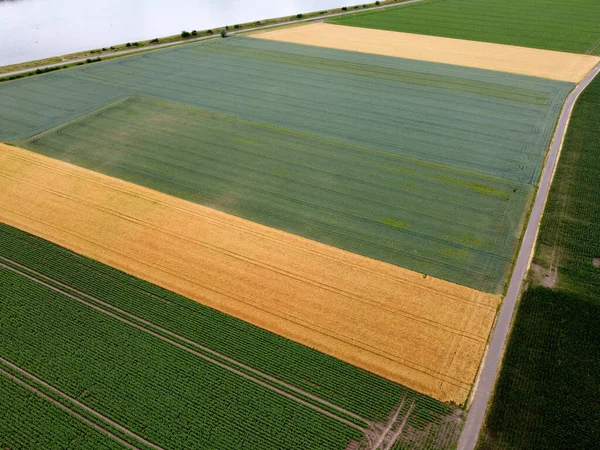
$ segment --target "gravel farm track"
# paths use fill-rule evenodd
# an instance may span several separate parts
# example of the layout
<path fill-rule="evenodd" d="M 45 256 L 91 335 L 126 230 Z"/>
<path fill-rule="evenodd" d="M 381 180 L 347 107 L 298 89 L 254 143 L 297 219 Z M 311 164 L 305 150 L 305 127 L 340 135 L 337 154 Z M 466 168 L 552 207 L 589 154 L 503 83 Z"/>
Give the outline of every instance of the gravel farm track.
<path fill-rule="evenodd" d="M 473 396 L 473 400 L 457 449 L 462 450 L 475 450 L 490 398 L 499 370 L 515 309 L 521 290 L 522 284 L 530 265 L 543 212 L 548 196 L 574 105 L 581 93 L 600 72 L 600 65 L 597 65 L 577 87 L 569 95 L 562 110 L 542 175 L 538 190 L 512 275 L 508 287 L 492 336 L 488 350 L 483 363 L 483 367 Z"/>

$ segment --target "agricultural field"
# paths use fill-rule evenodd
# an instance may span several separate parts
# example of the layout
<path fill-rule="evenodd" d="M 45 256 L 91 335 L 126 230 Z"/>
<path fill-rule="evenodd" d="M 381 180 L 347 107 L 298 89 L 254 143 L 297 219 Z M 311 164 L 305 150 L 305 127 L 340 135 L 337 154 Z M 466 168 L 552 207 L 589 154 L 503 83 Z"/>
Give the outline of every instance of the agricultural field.
<path fill-rule="evenodd" d="M 458 48 L 456 41 L 384 31 L 363 30 L 350 49 L 343 35 L 357 28 L 321 23 L 263 35 L 229 37 L 153 51 L 0 84 L 0 389 L 9 393 L 0 402 L 0 412 L 31 401 L 30 423 L 48 427 L 43 411 L 57 411 L 50 436 L 12 432 L 5 446 L 86 447 L 155 449 L 202 448 L 386 450 L 454 448 L 520 239 L 522 230 L 563 101 L 598 58 L 489 44 Z M 15 417 L 1 427 L 15 431 L 21 424 Z M 446 49 L 444 59 L 433 59 L 437 44 Z M 482 58 L 493 45 L 496 58 Z"/>
<path fill-rule="evenodd" d="M 583 55 L 490 43 L 365 28 L 351 27 L 325 23 L 316 23 L 308 25 L 284 28 L 251 34 L 256 38 L 328 48 L 448 64 L 545 78 L 576 83 L 580 82 L 600 60 L 597 56 Z"/>
<path fill-rule="evenodd" d="M 566 448 L 595 449 L 600 438 L 600 395 L 600 258 L 600 210 L 598 176 L 600 169 L 600 80 L 598 76 L 585 90 L 576 103 L 544 215 L 529 280 L 531 287 L 525 292 L 519 307 L 480 449 L 533 448 Z"/>
<path fill-rule="evenodd" d="M 14 376 L 2 368 L 0 368 L 0 423 L 0 448 L 6 449 L 39 448 L 56 450 L 68 448 L 73 449 L 119 449 L 126 448 L 118 441 L 112 439 L 90 425 L 81 420 L 57 405 L 51 400 L 33 392 L 29 388 L 14 381 Z"/>
<path fill-rule="evenodd" d="M 0 154 L 0 186 L 4 194 L 0 200 L 0 220 L 78 252 L 298 342 L 302 343 L 444 401 L 464 403 L 474 380 L 500 297 L 433 278 L 327 246 L 115 179 L 13 147 L 5 147 Z"/>
<path fill-rule="evenodd" d="M 584 53 L 600 55 L 600 3 L 596 0 L 496 0 L 492 1 L 470 0 L 423 0 L 425 1 L 399 7 L 358 13 L 341 17 L 329 18 L 328 22 L 336 24 L 462 39 L 545 49 L 574 53 Z"/>
<path fill-rule="evenodd" d="M 371 148 L 193 109 L 142 98 L 131 98 L 28 140 L 21 144 L 30 150 L 156 190 L 330 245 L 437 277 L 493 292 L 500 290 L 509 270 L 525 205 L 530 196 L 531 186 L 525 183 L 429 163 Z M 460 217 L 452 217 L 456 208 L 464 212 Z"/>
<path fill-rule="evenodd" d="M 37 151 L 179 196 L 213 206 L 234 214 L 354 252 L 488 292 L 502 293 L 518 240 L 525 207 L 538 176 L 560 107 L 572 83 L 417 61 L 246 38 L 235 38 L 159 51 L 0 85 L 0 92 L 7 106 L 0 111 L 0 138 Z M 160 119 L 147 126 L 149 112 L 127 115 L 116 101 L 134 95 L 192 107 L 196 111 L 166 107 L 162 118 L 179 131 L 166 134 Z M 201 148 L 194 143 L 207 126 L 190 126 L 192 116 L 210 121 L 211 114 L 221 114 L 217 131 L 204 138 Z M 330 169 L 319 171 L 306 165 L 316 146 L 330 150 L 319 157 Z M 111 158 L 92 160 L 100 136 L 108 145 Z M 151 134 L 174 153 L 172 158 L 151 142 L 138 137 Z M 465 212 L 464 218 L 447 215 L 444 206 L 453 204 Z M 78 117 L 115 103 L 115 107 L 99 117 Z M 277 139 L 284 135 L 299 152 L 293 156 Z M 25 141 L 40 132 L 76 120 L 65 127 Z M 155 170 L 171 163 L 170 169 L 157 180 Z M 365 160 L 373 179 L 360 178 Z M 244 127 L 233 142 L 227 136 L 237 127 Z M 221 142 L 228 142 L 229 157 L 221 150 L 215 154 Z M 224 160 L 242 155 L 239 164 L 224 164 Z M 244 197 L 235 197 L 221 187 L 231 187 L 238 196 L 244 188 Z M 277 216 L 265 208 L 265 204 L 279 207 Z M 127 169 L 116 165 L 125 153 Z M 193 175 L 200 172 L 211 175 L 210 181 Z M 267 144 L 249 146 L 263 137 Z M 359 104 L 360 114 L 347 114 Z M 424 172 L 430 173 L 426 183 L 419 175 Z M 493 210 L 508 211 L 497 215 L 489 213 Z M 184 162 L 172 162 L 185 154 Z M 283 189 L 293 194 L 282 198 Z M 270 157 L 257 160 L 252 154 Z M 125 151 L 134 144 L 135 152 Z"/>
<path fill-rule="evenodd" d="M 350 440 L 380 439 L 384 425 L 397 411 L 397 423 L 390 429 L 401 438 L 393 448 L 439 448 L 453 445 L 462 421 L 461 410 L 428 398 L 355 367 L 238 320 L 11 227 L 0 225 L 1 264 L 0 269 L 0 387 L 11 396 L 0 396 L 0 411 L 7 411 L 26 400 L 30 406 L 28 423 L 47 424 L 48 419 L 37 412 L 54 408 L 49 401 L 27 393 L 26 389 L 38 389 L 62 403 L 73 413 L 81 414 L 138 448 L 147 448 L 142 439 L 160 448 L 188 448 L 191 442 L 209 448 L 346 448 Z M 34 432 L 0 438 L 0 444 L 31 449 L 34 442 L 51 442 L 46 448 L 65 448 L 73 427 L 82 433 L 69 448 L 85 448 L 85 442 L 99 442 L 98 448 L 121 448 L 113 442 L 106 442 L 66 414 L 56 414 L 52 428 L 56 432 L 40 441 Z M 24 381 L 30 388 L 6 384 L 6 373 Z M 16 416 L 1 422 L 0 430 L 18 426 Z M 109 420 L 122 424 L 126 430 L 111 428 Z M 380 448 L 389 448 L 386 438 Z"/>

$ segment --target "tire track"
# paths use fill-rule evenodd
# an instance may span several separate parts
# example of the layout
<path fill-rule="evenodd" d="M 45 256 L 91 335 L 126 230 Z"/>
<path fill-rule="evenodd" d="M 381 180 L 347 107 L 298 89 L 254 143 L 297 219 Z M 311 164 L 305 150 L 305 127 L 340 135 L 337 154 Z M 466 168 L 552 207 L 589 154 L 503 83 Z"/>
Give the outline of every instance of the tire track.
<path fill-rule="evenodd" d="M 156 450 L 166 450 L 161 447 L 148 441 L 124 427 L 85 405 L 14 364 L 0 356 L 0 362 L 23 375 L 25 377 L 36 382 L 62 398 L 66 399 L 92 415 L 103 422 L 107 423 L 133 439 L 146 445 Z M 6 371 L 0 367 L 0 373 L 39 396 L 52 403 L 71 415 L 128 448 L 135 450 L 140 450 L 140 448 L 136 447 L 88 419 L 78 413 L 65 405 L 15 376 Z"/>

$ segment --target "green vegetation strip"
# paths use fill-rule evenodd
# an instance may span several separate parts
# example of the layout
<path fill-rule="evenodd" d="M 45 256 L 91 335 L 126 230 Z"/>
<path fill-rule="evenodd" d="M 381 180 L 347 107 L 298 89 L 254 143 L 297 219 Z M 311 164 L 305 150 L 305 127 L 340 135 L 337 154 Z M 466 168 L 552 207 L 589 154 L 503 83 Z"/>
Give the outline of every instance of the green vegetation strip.
<path fill-rule="evenodd" d="M 395 8 L 364 12 L 342 17 L 330 18 L 329 22 L 337 24 L 463 39 L 554 50 L 576 53 L 600 54 L 600 3 L 596 0 L 496 0 L 492 1 L 470 0 L 430 0 Z"/>
<path fill-rule="evenodd" d="M 29 137 L 129 95 L 148 96 L 279 127 L 323 136 L 378 149 L 386 152 L 529 183 L 535 183 L 562 103 L 573 85 L 569 83 L 446 65 L 239 37 L 235 37 L 150 52 L 0 84 L 0 141 L 15 141 Z"/>
<path fill-rule="evenodd" d="M 343 448 L 349 439 L 361 439 L 357 431 L 221 368 L 151 335 L 46 287 L 12 270 L 0 268 L 0 319 L 3 332 L 0 338 L 0 355 L 57 388 L 158 445 L 179 448 L 191 439 L 219 447 L 272 448 Z M 0 245 L 3 264 L 33 276 L 38 271 L 40 280 L 83 297 L 92 296 L 138 318 L 138 324 L 148 322 L 234 359 L 373 420 L 384 423 L 390 411 L 404 399 L 406 406 L 416 404 L 407 426 L 411 433 L 406 438 L 421 443 L 419 448 L 435 447 L 436 442 L 455 442 L 460 425 L 460 411 L 415 393 L 344 363 L 244 323 L 17 230 L 0 225 Z"/>
<path fill-rule="evenodd" d="M 600 440 L 600 345 L 600 226 L 600 185 L 597 180 L 600 166 L 600 78 L 596 78 L 581 95 L 575 106 L 542 222 L 530 280 L 535 286 L 526 291 L 521 301 L 480 449 L 523 448 L 563 448 L 592 449 Z"/>
<path fill-rule="evenodd" d="M 518 240 L 519 226 L 531 189 L 529 185 L 428 163 L 360 146 L 147 99 L 131 98 L 62 127 L 37 136 L 21 145 L 34 151 L 182 198 L 213 207 L 244 218 L 354 252 L 486 291 L 500 291 L 507 277 Z"/>

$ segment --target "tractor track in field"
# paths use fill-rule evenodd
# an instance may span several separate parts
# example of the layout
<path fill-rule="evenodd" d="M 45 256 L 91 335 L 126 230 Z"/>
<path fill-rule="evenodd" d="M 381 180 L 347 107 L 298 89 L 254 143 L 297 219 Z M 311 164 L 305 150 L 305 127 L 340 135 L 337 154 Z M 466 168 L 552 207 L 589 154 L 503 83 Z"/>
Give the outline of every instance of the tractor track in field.
<path fill-rule="evenodd" d="M 26 278 L 111 317 L 184 350 L 209 362 L 245 378 L 281 395 L 362 432 L 368 437 L 371 429 L 375 424 L 371 421 L 326 400 L 233 359 L 171 331 L 154 324 L 142 318 L 74 288 L 8 258 L 0 256 L 0 269 L 10 270 L 18 275 Z M 361 426 L 343 416 L 349 417 L 366 425 L 366 427 Z M 185 343 L 186 345 L 169 338 L 165 334 Z M 309 399 L 321 405 L 319 406 L 304 399 Z M 338 414 L 331 412 L 323 408 L 328 408 L 337 412 Z M 295 392 L 295 395 L 284 390 Z M 196 350 L 187 346 L 195 346 Z"/>
<path fill-rule="evenodd" d="M 464 428 L 457 445 L 458 450 L 471 450 L 475 449 L 483 425 L 492 391 L 495 387 L 496 381 L 508 336 L 511 329 L 512 320 L 523 283 L 531 262 L 543 213 L 565 138 L 572 111 L 579 96 L 583 91 L 600 72 L 600 63 L 575 88 L 567 97 L 557 124 L 555 132 L 542 174 L 538 189 L 512 275 L 508 287 L 489 345 Z"/>
<path fill-rule="evenodd" d="M 146 440 L 142 437 L 101 414 L 61 391 L 57 389 L 18 366 L 5 359 L 0 356 L 0 374 L 9 378 L 14 382 L 29 390 L 38 396 L 50 402 L 61 409 L 100 432 L 130 449 L 139 450 L 139 448 L 122 439 L 116 435 L 70 408 L 42 391 L 16 376 L 3 369 L 2 365 L 7 366 L 29 380 L 32 380 L 62 398 L 84 410 L 101 421 L 110 425 L 132 438 L 155 450 L 164 450 L 163 448 Z"/>

